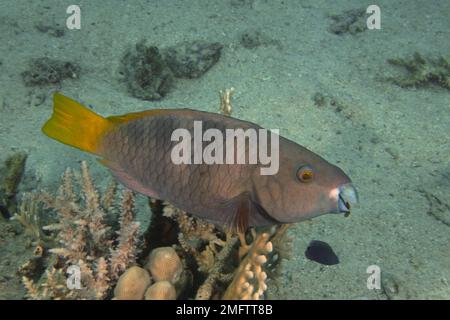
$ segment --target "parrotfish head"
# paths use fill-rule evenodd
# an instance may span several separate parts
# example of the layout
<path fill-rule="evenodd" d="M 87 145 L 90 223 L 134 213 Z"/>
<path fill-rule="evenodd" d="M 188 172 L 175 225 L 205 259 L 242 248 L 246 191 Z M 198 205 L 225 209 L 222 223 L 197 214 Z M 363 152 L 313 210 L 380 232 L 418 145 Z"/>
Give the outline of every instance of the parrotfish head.
<path fill-rule="evenodd" d="M 298 222 L 328 213 L 342 213 L 346 215 L 350 214 L 351 207 L 358 202 L 358 195 L 348 176 L 339 168 L 312 152 L 291 141 L 281 138 L 280 143 L 280 158 L 278 173 L 274 175 L 254 177 L 254 187 L 257 200 L 269 216 L 282 223 L 289 223 Z"/>

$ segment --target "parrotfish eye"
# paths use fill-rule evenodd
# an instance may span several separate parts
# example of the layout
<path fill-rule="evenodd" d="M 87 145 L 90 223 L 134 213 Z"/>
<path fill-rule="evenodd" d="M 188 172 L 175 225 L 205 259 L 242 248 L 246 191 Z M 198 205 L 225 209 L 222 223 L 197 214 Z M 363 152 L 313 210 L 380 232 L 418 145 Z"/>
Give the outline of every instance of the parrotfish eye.
<path fill-rule="evenodd" d="M 314 172 L 310 165 L 306 165 L 301 167 L 300 167 L 297 172 L 297 178 L 302 182 L 310 182 L 312 181 L 314 177 Z"/>

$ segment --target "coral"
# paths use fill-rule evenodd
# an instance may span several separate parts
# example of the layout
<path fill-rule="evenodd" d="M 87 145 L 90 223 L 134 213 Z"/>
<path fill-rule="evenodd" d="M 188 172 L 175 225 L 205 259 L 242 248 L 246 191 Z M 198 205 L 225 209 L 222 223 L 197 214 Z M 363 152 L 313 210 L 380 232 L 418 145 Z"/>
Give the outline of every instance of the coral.
<path fill-rule="evenodd" d="M 137 266 L 133 266 L 125 271 L 120 277 L 114 290 L 114 295 L 116 299 L 121 300 L 142 300 L 147 289 L 151 282 L 151 278 L 146 270 Z"/>
<path fill-rule="evenodd" d="M 135 222 L 133 193 L 125 188 L 122 194 L 120 208 L 116 208 L 116 198 L 117 184 L 111 183 L 101 197 L 93 183 L 86 162 L 81 163 L 81 174 L 67 169 L 62 178 L 62 183 L 55 197 L 46 192 L 23 196 L 25 203 L 31 198 L 33 206 L 30 210 L 26 205 L 22 212 L 46 210 L 56 215 L 56 222 L 41 228 L 57 241 L 58 246 L 47 248 L 48 244 L 39 244 L 32 258 L 20 268 L 19 272 L 28 297 L 34 299 L 105 299 L 114 294 L 114 299 L 257 299 L 264 298 L 264 293 L 270 281 L 275 281 L 279 273 L 282 260 L 289 257 L 290 241 L 286 234 L 289 224 L 257 231 L 252 228 L 245 234 L 223 229 L 180 210 L 167 203 L 149 202 L 153 211 L 161 210 L 161 214 L 154 212 L 149 228 L 154 234 L 154 238 L 162 238 L 167 230 L 178 232 L 178 237 L 168 237 L 172 242 L 168 246 L 153 248 L 150 253 L 140 254 L 139 235 L 139 224 Z M 108 212 L 116 210 L 120 212 L 118 223 L 120 227 L 117 231 L 108 222 Z M 166 228 L 155 228 L 152 220 L 166 219 L 173 225 Z M 38 223 L 31 229 L 36 237 L 43 237 Z M 67 274 L 74 275 L 78 269 L 78 278 L 67 278 Z M 68 286 L 68 280 L 73 281 L 75 288 Z M 73 185 L 74 176 L 80 185 Z M 36 205 L 36 201 L 42 202 L 44 206 Z M 155 283 L 150 287 L 152 276 Z M 145 267 L 140 267 L 147 260 Z"/>
<path fill-rule="evenodd" d="M 439 86 L 443 88 L 450 89 L 450 62 L 442 56 L 438 58 L 426 58 L 416 51 L 411 59 L 405 58 L 387 59 L 390 64 L 404 68 L 406 72 L 406 76 L 393 77 L 389 79 L 396 84 L 404 88 L 413 87 L 425 87 L 431 85 L 431 84 Z"/>
<path fill-rule="evenodd" d="M 145 41 L 141 41 L 132 49 L 127 51 L 121 61 L 122 65 L 120 71 L 123 75 L 129 91 L 131 95 L 137 98 L 145 100 L 159 100 L 167 94 L 172 86 L 173 82 L 173 76 L 171 71 L 156 46 L 146 46 Z"/>
<path fill-rule="evenodd" d="M 36 193 L 24 193 L 21 200 L 18 211 L 14 215 L 10 220 L 17 220 L 23 227 L 27 235 L 32 237 L 33 240 L 39 243 L 50 245 L 55 239 L 54 237 L 45 233 L 42 228 L 41 215 L 40 217 L 41 212 L 39 204 L 39 195 Z"/>
<path fill-rule="evenodd" d="M 287 231 L 293 224 L 283 224 L 285 225 L 278 226 L 276 230 L 270 240 L 272 242 L 273 250 L 268 256 L 268 261 L 265 265 L 265 269 L 268 276 L 273 282 L 276 287 L 278 284 L 278 280 L 281 275 L 281 261 L 291 259 L 292 243 L 293 238 L 288 235 Z"/>
<path fill-rule="evenodd" d="M 359 9 L 352 9 L 344 12 L 338 15 L 331 15 L 329 16 L 333 21 L 329 28 L 329 32 L 339 35 L 349 33 L 353 35 L 364 31 L 367 29 L 366 18 L 365 19 L 366 10 L 363 8 Z"/>
<path fill-rule="evenodd" d="M 175 287 L 168 281 L 158 281 L 152 285 L 146 290 L 144 298 L 146 300 L 176 300 L 177 295 L 176 292 Z"/>
<path fill-rule="evenodd" d="M 60 248 L 52 248 L 50 251 L 65 258 L 68 263 L 75 264 L 80 260 L 91 259 L 97 258 L 111 247 L 112 242 L 108 234 L 110 228 L 105 223 L 106 212 L 100 205 L 100 201 L 98 192 L 94 186 L 88 170 L 86 162 L 82 162 L 81 169 L 81 184 L 82 194 L 81 198 L 85 201 L 77 201 L 78 197 L 74 192 L 72 181 L 73 176 L 72 171 L 68 169 L 63 176 L 63 183 L 58 192 L 58 196 L 54 197 L 46 193 L 42 193 L 41 200 L 45 205 L 45 207 L 53 209 L 57 213 L 58 223 L 52 224 L 44 228 L 45 230 L 58 231 L 57 236 L 58 243 L 62 245 Z"/>
<path fill-rule="evenodd" d="M 179 78 L 198 78 L 210 69 L 213 65 L 217 63 L 221 55 L 221 49 L 224 47 L 219 43 L 215 42 L 211 43 L 203 41 L 194 41 L 190 42 L 184 42 L 165 50 L 164 54 L 165 60 L 175 76 Z"/>
<path fill-rule="evenodd" d="M 251 247 L 244 242 L 243 247 L 249 247 L 245 257 L 241 262 L 235 274 L 233 281 L 228 287 L 222 299 L 231 300 L 229 299 L 256 300 L 260 299 L 267 287 L 266 283 L 267 273 L 263 270 L 263 266 L 267 261 L 267 255 L 272 252 L 273 246 L 269 239 L 271 234 L 264 232 L 258 235 L 254 235 L 255 238 Z"/>
<path fill-rule="evenodd" d="M 263 295 L 267 288 L 267 281 L 272 278 L 274 281 L 280 272 L 280 264 L 282 260 L 289 258 L 290 245 L 291 241 L 285 233 L 290 226 L 289 224 L 278 226 L 275 231 L 268 232 L 264 231 L 257 233 L 253 228 L 251 231 L 252 241 L 249 245 L 244 234 L 239 235 L 241 246 L 239 250 L 240 261 L 238 269 L 235 271 L 233 280 L 222 297 L 224 299 L 257 300 L 263 297 Z"/>
<path fill-rule="evenodd" d="M 209 299 L 213 296 L 213 292 L 216 282 L 223 279 L 223 270 L 226 263 L 236 242 L 238 238 L 228 235 L 227 240 L 221 250 L 214 259 L 214 263 L 208 272 L 208 276 L 198 290 L 196 296 L 196 300 L 204 300 Z"/>
<path fill-rule="evenodd" d="M 79 78 L 80 70 L 80 66 L 74 62 L 64 61 L 53 59 L 46 57 L 31 60 L 29 67 L 29 70 L 25 71 L 21 74 L 24 82 L 26 86 L 32 86 L 52 84 L 59 84 L 63 80 L 69 78 L 75 79 Z"/>
<path fill-rule="evenodd" d="M 235 90 L 232 86 L 230 89 L 226 89 L 225 91 L 220 90 L 219 92 L 220 104 L 220 112 L 225 115 L 231 115 L 232 111 L 231 99 L 235 91 Z"/>
<path fill-rule="evenodd" d="M 107 296 L 119 273 L 135 263 L 136 256 L 138 252 L 137 233 L 140 224 L 134 221 L 134 204 L 132 191 L 127 190 L 123 192 L 120 210 L 119 229 L 116 233 L 112 232 L 111 227 L 107 225 L 107 209 L 100 204 L 106 204 L 110 211 L 114 204 L 116 185 L 111 183 L 101 199 L 97 189 L 93 183 L 86 162 L 81 163 L 81 173 L 75 174 L 72 170 L 67 169 L 62 178 L 62 183 L 55 197 L 43 191 L 36 197 L 44 204 L 44 208 L 53 210 L 56 215 L 56 222 L 42 229 L 53 232 L 59 246 L 50 248 L 46 264 L 46 272 L 36 281 L 24 275 L 23 282 L 28 291 L 28 297 L 35 299 L 103 299 Z M 79 270 L 80 278 L 80 289 L 68 288 L 66 284 L 66 273 L 73 267 Z M 73 178 L 76 174 L 80 184 L 78 189 L 73 183 Z"/>
<path fill-rule="evenodd" d="M 29 278 L 35 278 L 43 272 L 45 268 L 44 265 L 45 262 L 44 259 L 45 248 L 41 245 L 37 245 L 34 251 L 33 250 L 33 255 L 28 261 L 21 265 L 17 271 L 17 274 Z"/>
<path fill-rule="evenodd" d="M 151 274 L 155 281 L 168 281 L 172 283 L 177 282 L 180 278 L 183 271 L 183 264 L 179 257 L 175 251 L 172 247 L 161 247 L 153 250 L 150 255 L 147 263 L 145 267 Z"/>
<path fill-rule="evenodd" d="M 7 157 L 4 163 L 4 167 L 1 174 L 5 178 L 0 183 L 0 217 L 9 218 L 16 212 L 17 208 L 17 202 L 16 197 L 18 186 L 22 179 L 25 168 L 27 158 L 27 154 L 24 152 L 17 152 Z"/>
<path fill-rule="evenodd" d="M 267 288 L 267 280 L 272 280 L 276 285 L 276 279 L 280 274 L 282 260 L 289 258 L 291 240 L 286 232 L 291 225 L 281 225 L 271 231 L 262 231 L 258 233 L 252 228 L 249 238 L 239 233 L 240 247 L 236 249 L 237 237 L 230 232 L 224 233 L 215 226 L 197 218 L 193 217 L 165 202 L 164 215 L 170 217 L 177 222 L 180 231 L 178 240 L 187 257 L 193 257 L 196 263 L 197 271 L 206 276 L 197 289 L 195 295 L 196 299 L 202 300 L 209 299 L 257 299 L 262 298 L 264 292 Z"/>
<path fill-rule="evenodd" d="M 139 227 L 140 227 L 139 223 L 134 222 L 134 198 L 133 193 L 129 190 L 125 190 L 123 193 L 121 212 L 119 220 L 120 225 L 123 226 L 120 230 L 116 232 L 118 236 L 118 244 L 111 252 L 111 275 L 113 279 L 116 279 L 120 273 L 124 271 L 131 261 L 135 261 L 137 257 L 138 249 L 136 245 L 138 242 Z M 108 198 L 110 195 L 106 194 L 104 205 L 108 205 Z"/>
<path fill-rule="evenodd" d="M 165 203 L 164 211 L 164 215 L 175 220 L 179 228 L 178 241 L 179 244 L 185 252 L 195 259 L 199 270 L 203 272 L 209 272 L 213 266 L 217 253 L 216 247 L 223 247 L 226 243 L 218 237 L 220 233 L 214 225 L 205 221 L 191 216 L 167 203 Z"/>

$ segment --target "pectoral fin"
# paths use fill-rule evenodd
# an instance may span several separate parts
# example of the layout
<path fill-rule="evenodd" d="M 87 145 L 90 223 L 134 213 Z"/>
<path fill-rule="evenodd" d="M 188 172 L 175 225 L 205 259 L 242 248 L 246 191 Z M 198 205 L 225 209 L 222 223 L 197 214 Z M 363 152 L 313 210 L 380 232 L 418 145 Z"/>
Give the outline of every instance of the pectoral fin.
<path fill-rule="evenodd" d="M 251 226 L 256 226 L 271 225 L 279 223 L 279 222 L 269 216 L 262 206 L 261 206 L 253 200 L 250 193 L 244 192 L 228 201 L 227 208 L 227 214 L 228 218 L 226 224 L 234 231 L 240 232 L 244 232 Z"/>

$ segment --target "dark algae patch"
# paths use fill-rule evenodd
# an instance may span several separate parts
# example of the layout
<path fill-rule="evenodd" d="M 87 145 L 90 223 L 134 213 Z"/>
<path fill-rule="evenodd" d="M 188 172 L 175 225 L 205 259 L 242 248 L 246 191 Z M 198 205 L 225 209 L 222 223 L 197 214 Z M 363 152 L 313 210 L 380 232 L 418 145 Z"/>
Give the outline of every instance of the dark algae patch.
<path fill-rule="evenodd" d="M 352 9 L 344 12 L 340 14 L 331 15 L 329 16 L 333 21 L 328 30 L 332 33 L 339 35 L 348 34 L 354 35 L 358 33 L 364 32 L 367 28 L 366 19 L 366 10 L 363 8 L 359 9 Z"/>
<path fill-rule="evenodd" d="M 402 88 L 409 88 L 414 87 L 418 88 L 423 87 L 428 87 L 432 85 L 441 87 L 450 90 L 450 65 L 448 60 L 442 56 L 434 58 L 425 57 L 416 51 L 411 58 L 402 58 L 390 59 L 386 60 L 392 65 L 404 70 L 403 74 L 388 79 Z"/>
<path fill-rule="evenodd" d="M 16 152 L 8 157 L 5 161 L 4 164 L 0 170 L 0 206 L 1 216 L 5 218 L 9 218 L 16 212 L 17 208 L 16 198 L 17 190 L 18 186 L 22 179 L 25 167 L 27 156 L 26 152 Z"/>

